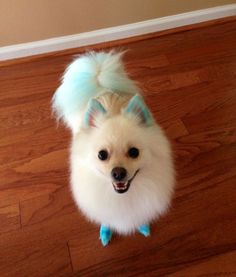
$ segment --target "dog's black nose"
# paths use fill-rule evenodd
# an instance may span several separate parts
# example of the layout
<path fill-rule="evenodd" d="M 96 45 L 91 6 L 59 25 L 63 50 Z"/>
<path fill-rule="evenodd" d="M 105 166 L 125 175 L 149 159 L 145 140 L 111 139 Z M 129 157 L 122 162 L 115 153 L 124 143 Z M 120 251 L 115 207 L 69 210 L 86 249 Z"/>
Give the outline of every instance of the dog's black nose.
<path fill-rule="evenodd" d="M 121 181 L 126 177 L 127 173 L 126 169 L 121 167 L 115 167 L 117 168 L 113 168 L 111 172 L 111 174 L 114 180 L 117 181 Z"/>

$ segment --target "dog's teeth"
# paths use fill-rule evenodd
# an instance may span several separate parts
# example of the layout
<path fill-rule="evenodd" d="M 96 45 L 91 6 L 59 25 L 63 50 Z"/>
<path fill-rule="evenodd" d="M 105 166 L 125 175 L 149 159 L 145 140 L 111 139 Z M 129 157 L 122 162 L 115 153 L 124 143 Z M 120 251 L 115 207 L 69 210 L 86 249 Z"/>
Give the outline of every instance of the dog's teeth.
<path fill-rule="evenodd" d="M 116 183 L 114 184 L 116 188 L 116 189 L 121 190 L 125 190 L 127 187 L 127 183 Z"/>
<path fill-rule="evenodd" d="M 124 183 L 122 182 L 115 183 L 114 181 L 113 186 L 116 191 L 116 192 L 121 193 L 126 192 L 128 189 L 129 183 L 128 181 Z"/>

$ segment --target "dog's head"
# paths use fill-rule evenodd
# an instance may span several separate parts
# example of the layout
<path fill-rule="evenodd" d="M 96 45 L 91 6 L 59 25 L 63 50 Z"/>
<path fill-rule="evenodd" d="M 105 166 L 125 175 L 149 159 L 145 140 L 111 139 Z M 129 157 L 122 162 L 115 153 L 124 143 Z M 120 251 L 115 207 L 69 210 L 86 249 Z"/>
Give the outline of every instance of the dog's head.
<path fill-rule="evenodd" d="M 147 146 L 148 141 L 145 137 L 150 136 L 150 128 L 154 125 L 154 121 L 149 111 L 140 96 L 136 95 L 129 101 L 127 106 L 122 110 L 120 114 L 110 117 L 101 103 L 94 99 L 91 100 L 85 114 L 85 127 L 89 133 L 89 161 L 91 166 L 111 182 L 116 192 L 121 193 L 127 192 L 132 183 L 144 169 L 150 159 L 150 147 Z"/>

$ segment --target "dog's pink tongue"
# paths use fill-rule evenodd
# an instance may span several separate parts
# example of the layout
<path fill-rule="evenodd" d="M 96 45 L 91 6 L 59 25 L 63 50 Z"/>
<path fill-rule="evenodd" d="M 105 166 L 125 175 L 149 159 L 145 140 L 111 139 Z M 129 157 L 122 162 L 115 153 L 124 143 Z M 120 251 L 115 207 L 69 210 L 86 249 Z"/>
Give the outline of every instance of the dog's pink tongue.
<path fill-rule="evenodd" d="M 120 183 L 122 182 L 118 183 L 115 185 L 119 188 L 123 188 L 125 185 L 125 183 Z"/>

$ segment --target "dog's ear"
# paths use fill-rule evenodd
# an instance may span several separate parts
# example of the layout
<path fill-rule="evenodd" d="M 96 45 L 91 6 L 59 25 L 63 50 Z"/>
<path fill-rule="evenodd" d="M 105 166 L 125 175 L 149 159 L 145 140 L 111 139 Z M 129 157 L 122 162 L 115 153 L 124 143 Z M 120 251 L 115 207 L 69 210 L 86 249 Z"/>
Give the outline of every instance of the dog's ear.
<path fill-rule="evenodd" d="M 141 96 L 136 94 L 136 95 L 131 98 L 127 106 L 124 110 L 124 114 L 132 117 L 136 119 L 139 123 L 139 124 L 143 124 L 147 126 L 150 126 L 154 124 L 154 121 L 152 116 L 149 110 L 143 100 Z"/>
<path fill-rule="evenodd" d="M 100 102 L 95 99 L 90 99 L 89 103 L 88 104 L 87 109 L 85 113 L 84 119 L 84 123 L 85 127 L 98 127 L 100 120 L 106 115 L 106 111 L 105 109 Z"/>

